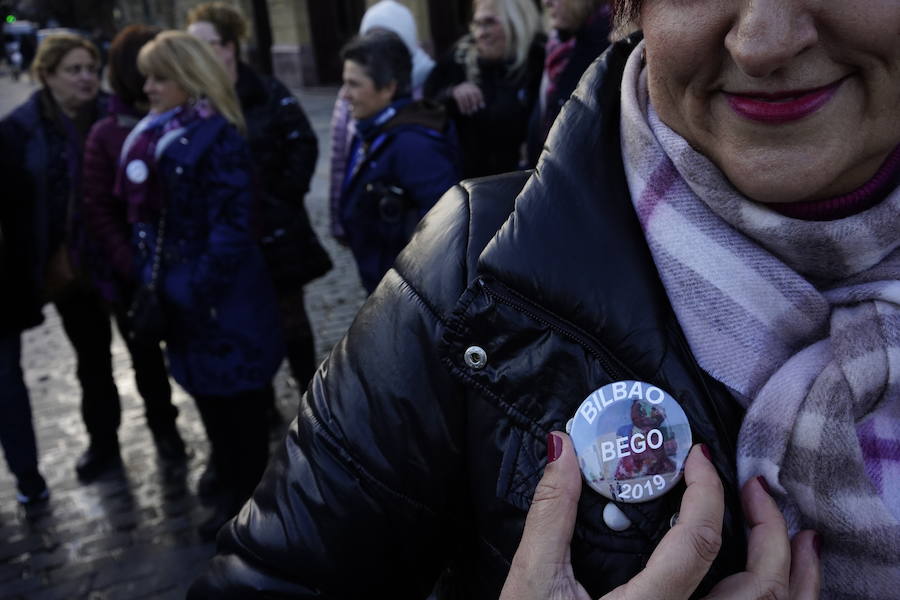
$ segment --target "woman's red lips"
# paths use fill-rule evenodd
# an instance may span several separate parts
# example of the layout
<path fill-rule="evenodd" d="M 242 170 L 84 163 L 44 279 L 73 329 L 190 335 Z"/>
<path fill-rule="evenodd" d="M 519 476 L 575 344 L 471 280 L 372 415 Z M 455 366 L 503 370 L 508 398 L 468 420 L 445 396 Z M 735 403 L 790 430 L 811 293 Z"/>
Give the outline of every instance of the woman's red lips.
<path fill-rule="evenodd" d="M 843 81 L 841 79 L 833 83 L 822 87 L 809 90 L 800 90 L 777 92 L 725 92 L 726 99 L 733 110 L 742 116 L 751 120 L 767 123 L 783 123 L 798 120 L 816 111 L 827 103 L 833 96 Z"/>

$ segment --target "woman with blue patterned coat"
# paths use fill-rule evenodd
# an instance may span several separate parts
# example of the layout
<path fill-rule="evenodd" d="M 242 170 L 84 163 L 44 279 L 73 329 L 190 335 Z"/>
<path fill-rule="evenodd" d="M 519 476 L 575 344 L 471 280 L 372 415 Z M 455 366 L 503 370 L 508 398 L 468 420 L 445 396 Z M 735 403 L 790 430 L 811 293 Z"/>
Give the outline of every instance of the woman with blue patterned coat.
<path fill-rule="evenodd" d="M 138 65 L 148 78 L 145 87 L 151 106 L 150 114 L 135 127 L 123 146 L 117 183 L 128 203 L 129 221 L 133 222 L 141 282 L 153 280 L 158 238 L 162 238 L 157 284 L 170 324 L 166 341 L 172 376 L 194 397 L 207 431 L 222 490 L 212 515 L 201 526 L 201 534 L 211 537 L 252 492 L 267 462 L 267 428 L 264 408 L 273 392 L 270 381 L 283 359 L 284 351 L 274 290 L 252 230 L 253 196 L 249 150 L 241 133 L 245 125 L 230 80 L 207 44 L 184 32 L 164 32 L 140 51 Z"/>

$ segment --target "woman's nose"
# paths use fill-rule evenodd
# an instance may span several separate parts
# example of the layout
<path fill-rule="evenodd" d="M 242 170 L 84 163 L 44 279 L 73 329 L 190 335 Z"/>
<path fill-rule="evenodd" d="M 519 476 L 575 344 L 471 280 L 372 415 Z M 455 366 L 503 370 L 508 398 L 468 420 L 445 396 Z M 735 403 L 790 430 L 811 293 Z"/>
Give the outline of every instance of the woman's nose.
<path fill-rule="evenodd" d="M 788 65 L 793 59 L 818 41 L 815 16 L 808 8 L 809 0 L 786 1 L 782 0 L 748 0 L 743 2 L 732 26 L 726 36 L 725 45 L 736 64 L 743 72 L 752 77 L 766 77 Z"/>

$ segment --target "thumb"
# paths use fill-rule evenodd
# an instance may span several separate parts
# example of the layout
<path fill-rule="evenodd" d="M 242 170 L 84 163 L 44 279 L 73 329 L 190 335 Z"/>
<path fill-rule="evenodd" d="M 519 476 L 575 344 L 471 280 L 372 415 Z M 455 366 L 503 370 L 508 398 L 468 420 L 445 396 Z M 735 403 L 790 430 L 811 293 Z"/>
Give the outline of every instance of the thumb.
<path fill-rule="evenodd" d="M 510 573 L 501 598 L 551 598 L 553 584 L 565 579 L 573 581 L 570 560 L 570 545 L 577 513 L 577 505 L 581 489 L 581 476 L 571 439 L 561 432 L 553 432 L 547 437 L 548 451 L 548 462 L 541 479 L 536 488 L 526 520 L 522 538 L 512 562 Z"/>

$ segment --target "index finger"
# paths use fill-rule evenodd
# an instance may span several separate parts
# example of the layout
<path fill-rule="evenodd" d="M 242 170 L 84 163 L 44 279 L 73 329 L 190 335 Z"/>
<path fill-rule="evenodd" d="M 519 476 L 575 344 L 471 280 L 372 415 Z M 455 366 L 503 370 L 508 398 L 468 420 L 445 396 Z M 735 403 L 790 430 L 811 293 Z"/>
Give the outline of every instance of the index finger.
<path fill-rule="evenodd" d="M 781 512 L 759 478 L 754 478 L 745 483 L 741 495 L 744 514 L 750 527 L 748 546 L 747 571 L 757 575 L 766 581 L 775 582 L 787 589 L 789 581 L 791 558 L 790 541 L 788 537 L 785 521 Z"/>
<path fill-rule="evenodd" d="M 645 569 L 626 585 L 637 587 L 630 590 L 628 596 L 643 598 L 676 599 L 688 598 L 703 579 L 721 547 L 721 536 L 724 513 L 724 496 L 723 487 L 715 469 L 698 445 L 693 448 L 686 461 L 685 472 L 686 491 L 683 496 L 677 523 L 663 538 L 653 553 Z"/>

